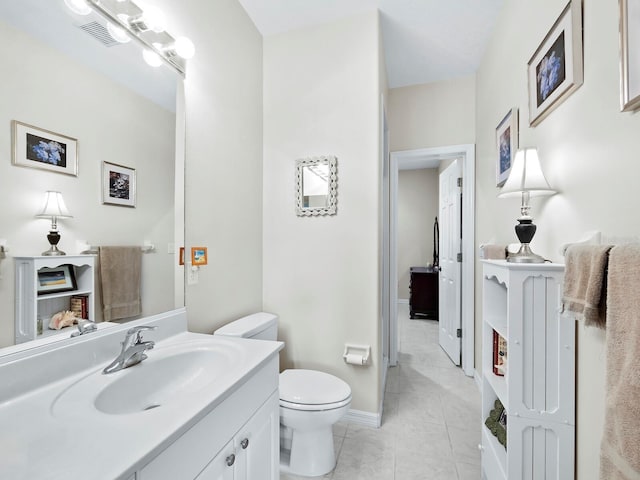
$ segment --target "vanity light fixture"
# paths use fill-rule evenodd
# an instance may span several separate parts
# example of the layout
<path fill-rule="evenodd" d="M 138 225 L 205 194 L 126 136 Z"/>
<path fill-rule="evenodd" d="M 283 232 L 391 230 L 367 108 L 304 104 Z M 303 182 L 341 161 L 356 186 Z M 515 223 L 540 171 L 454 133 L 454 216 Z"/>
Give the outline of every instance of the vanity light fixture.
<path fill-rule="evenodd" d="M 64 0 L 65 3 L 70 10 L 79 15 L 86 15 L 90 14 L 92 10 L 90 6 L 88 5 L 86 0 Z"/>
<path fill-rule="evenodd" d="M 166 19 L 164 14 L 156 7 L 129 0 L 64 0 L 67 6 L 75 13 L 85 15 L 95 11 L 106 20 L 106 30 L 117 42 L 126 43 L 132 39 L 140 44 L 143 49 L 143 58 L 151 66 L 159 66 L 164 62 L 183 76 L 186 70 L 186 59 L 191 58 L 195 52 L 195 48 L 192 42 L 186 37 L 174 37 L 166 31 Z"/>
<path fill-rule="evenodd" d="M 66 206 L 63 198 L 61 192 L 57 191 L 47 191 L 45 195 L 45 201 L 41 212 L 36 215 L 36 218 L 51 218 L 52 223 L 50 231 L 47 237 L 50 244 L 50 249 L 41 254 L 45 256 L 50 256 L 67 255 L 62 251 L 56 247 L 60 240 L 60 236 L 58 232 L 57 223 L 57 218 L 73 218 Z"/>
<path fill-rule="evenodd" d="M 529 245 L 537 229 L 530 214 L 530 197 L 552 195 L 556 192 L 549 185 L 541 169 L 537 149 L 533 148 L 526 148 L 516 151 L 513 166 L 505 183 L 498 196 L 504 198 L 521 196 L 522 200 L 521 209 L 521 215 L 518 219 L 519 224 L 515 226 L 516 234 L 521 243 L 519 251 L 506 257 L 508 262 L 517 263 L 545 263 L 545 258 L 532 252 Z"/>

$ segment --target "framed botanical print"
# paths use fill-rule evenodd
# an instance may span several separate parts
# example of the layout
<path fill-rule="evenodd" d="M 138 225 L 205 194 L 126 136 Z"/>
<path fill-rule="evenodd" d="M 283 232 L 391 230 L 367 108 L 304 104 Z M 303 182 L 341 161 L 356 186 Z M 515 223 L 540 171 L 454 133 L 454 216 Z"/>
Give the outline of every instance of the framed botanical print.
<path fill-rule="evenodd" d="M 572 0 L 565 8 L 528 63 L 529 109 L 529 121 L 531 126 L 537 125 L 583 83 L 582 11 L 582 5 L 581 0 Z"/>
<path fill-rule="evenodd" d="M 136 173 L 135 169 L 128 167 L 111 163 L 104 161 L 102 174 L 103 178 L 102 199 L 102 203 L 107 204 L 134 207 L 136 206 Z"/>
<path fill-rule="evenodd" d="M 13 140 L 12 163 L 18 166 L 35 168 L 68 175 L 77 176 L 78 171 L 77 146 L 77 140 L 64 135 L 13 120 L 12 122 Z"/>
<path fill-rule="evenodd" d="M 620 10 L 620 58 L 621 80 L 621 109 L 626 112 L 635 110 L 640 108 L 640 0 L 619 0 Z"/>
<path fill-rule="evenodd" d="M 508 177 L 513 163 L 513 159 L 518 146 L 518 108 L 512 108 L 502 120 L 496 129 L 496 145 L 497 149 L 496 166 L 496 184 L 499 188 L 504 184 Z"/>

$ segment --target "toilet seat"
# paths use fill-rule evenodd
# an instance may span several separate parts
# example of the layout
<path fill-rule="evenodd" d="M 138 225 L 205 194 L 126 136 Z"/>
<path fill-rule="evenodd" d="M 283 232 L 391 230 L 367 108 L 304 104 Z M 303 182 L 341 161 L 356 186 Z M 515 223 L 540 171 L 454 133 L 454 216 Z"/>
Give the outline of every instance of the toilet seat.
<path fill-rule="evenodd" d="M 282 372 L 279 377 L 280 403 L 281 407 L 298 410 L 315 411 L 329 410 L 343 407 L 351 402 L 351 390 L 348 384 L 335 376 L 320 371 L 300 369 L 290 369 Z"/>

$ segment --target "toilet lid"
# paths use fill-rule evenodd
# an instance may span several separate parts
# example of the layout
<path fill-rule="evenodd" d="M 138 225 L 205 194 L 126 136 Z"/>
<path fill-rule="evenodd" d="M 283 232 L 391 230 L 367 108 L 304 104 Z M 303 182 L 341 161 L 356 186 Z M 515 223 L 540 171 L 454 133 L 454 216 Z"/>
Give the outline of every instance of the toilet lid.
<path fill-rule="evenodd" d="M 351 396 L 351 390 L 348 384 L 342 380 L 332 375 L 320 371 L 300 369 L 290 369 L 282 372 L 279 377 L 279 388 L 280 400 L 291 403 L 306 405 L 318 405 L 331 404 L 343 401 Z"/>

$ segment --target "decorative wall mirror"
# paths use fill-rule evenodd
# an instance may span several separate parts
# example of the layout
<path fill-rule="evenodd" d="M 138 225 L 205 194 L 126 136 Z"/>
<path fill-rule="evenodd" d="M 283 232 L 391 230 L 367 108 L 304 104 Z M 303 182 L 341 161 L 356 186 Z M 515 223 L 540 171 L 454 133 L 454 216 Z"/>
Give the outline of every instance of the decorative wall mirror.
<path fill-rule="evenodd" d="M 333 156 L 320 156 L 296 160 L 296 212 L 298 216 L 336 215 L 337 210 L 337 158 Z"/>

